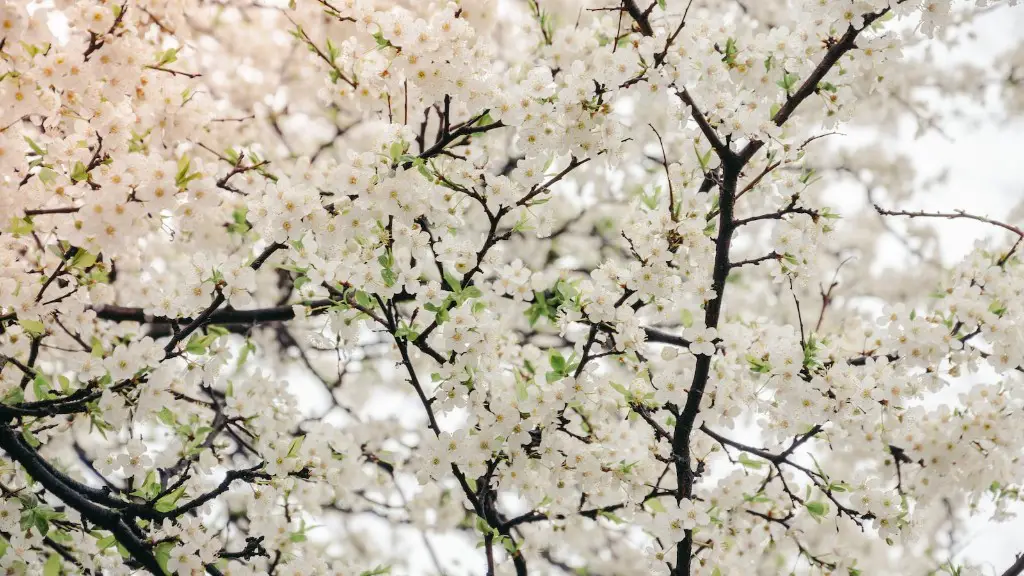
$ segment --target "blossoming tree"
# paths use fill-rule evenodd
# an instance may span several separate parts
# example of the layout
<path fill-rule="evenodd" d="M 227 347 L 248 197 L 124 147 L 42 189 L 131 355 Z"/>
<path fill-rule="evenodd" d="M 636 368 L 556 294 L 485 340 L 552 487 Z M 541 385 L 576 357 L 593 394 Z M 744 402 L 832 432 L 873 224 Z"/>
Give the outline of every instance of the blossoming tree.
<path fill-rule="evenodd" d="M 291 4 L 241 0 L 2 0 L 0 17 L 0 568 L 6 574 L 639 574 L 967 574 L 980 568 L 957 558 L 956 529 L 971 518 L 1001 520 L 1019 499 L 1024 431 L 1024 230 L 973 212 L 924 213 L 915 204 L 923 185 L 900 154 L 838 147 L 844 125 L 878 134 L 908 115 L 925 130 L 939 130 L 945 117 L 919 96 L 926 86 L 936 99 L 998 94 L 1008 115 L 1022 110 L 1024 49 L 1002 55 L 986 68 L 943 62 L 929 49 L 950 40 L 978 14 L 1016 3 L 937 0 L 461 0 L 292 0 Z M 938 217 L 989 224 L 993 239 L 951 266 L 940 260 L 930 222 Z M 882 238 L 902 240 L 909 265 L 897 270 L 880 266 Z M 830 207 L 839 184 L 858 186 L 854 208 Z"/>

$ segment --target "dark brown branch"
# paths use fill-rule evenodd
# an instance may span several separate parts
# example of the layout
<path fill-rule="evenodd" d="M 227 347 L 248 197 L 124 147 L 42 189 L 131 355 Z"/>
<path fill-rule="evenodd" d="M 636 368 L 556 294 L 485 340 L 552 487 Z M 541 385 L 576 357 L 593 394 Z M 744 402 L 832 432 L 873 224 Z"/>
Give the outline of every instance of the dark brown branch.
<path fill-rule="evenodd" d="M 662 155 L 661 163 L 664 169 L 666 175 L 669 194 L 669 208 L 670 216 L 673 222 L 678 222 L 678 216 L 676 208 L 675 194 L 665 148 L 663 140 L 660 134 L 652 124 L 648 124 L 650 128 L 654 131 L 659 143 Z"/>
<path fill-rule="evenodd" d="M 730 268 L 739 268 L 748 265 L 758 265 L 763 262 L 773 260 L 782 260 L 783 255 L 773 251 L 772 252 L 763 256 L 745 260 L 730 263 Z"/>
<path fill-rule="evenodd" d="M 882 209 L 877 203 L 873 206 L 879 214 L 885 216 L 903 216 L 913 218 L 933 218 L 956 219 L 967 219 L 985 223 L 1002 228 L 1014 233 L 1020 238 L 1024 238 L 1024 231 L 1019 227 L 985 217 L 968 213 L 962 210 L 957 210 L 951 213 L 895 210 Z"/>
<path fill-rule="evenodd" d="M 691 115 L 704 135 L 723 162 L 724 163 L 727 157 L 733 156 L 733 152 L 728 147 L 720 138 L 686 88 L 682 88 L 676 93 L 691 110 Z"/>
<path fill-rule="evenodd" d="M 192 333 L 203 325 L 209 322 L 210 318 L 214 313 L 226 300 L 224 293 L 219 290 L 213 301 L 209 306 L 184 328 L 172 337 L 164 347 L 165 357 L 170 357 L 178 343 L 189 337 Z M 276 251 L 285 247 L 285 244 L 273 243 L 266 248 L 249 266 L 254 270 L 259 270 L 262 266 Z"/>
<path fill-rule="evenodd" d="M 891 7 L 887 7 L 877 12 L 865 15 L 863 21 L 863 27 L 859 29 L 849 26 L 843 36 L 833 43 L 827 51 L 822 59 L 807 78 L 795 92 L 787 98 L 786 102 L 781 106 L 772 119 L 777 126 L 782 126 L 792 115 L 803 101 L 818 91 L 818 85 L 841 58 L 848 52 L 856 47 L 856 39 L 861 32 L 890 11 Z M 739 153 L 741 160 L 745 162 L 751 158 L 764 146 L 765 142 L 761 140 L 752 140 Z M 897 0 L 901 3 L 906 0 Z"/>
<path fill-rule="evenodd" d="M 1018 554 L 1014 563 L 1003 572 L 1001 576 L 1018 576 L 1024 573 L 1024 554 Z"/>
<path fill-rule="evenodd" d="M 652 36 L 654 32 L 649 20 L 649 13 L 641 10 L 634 0 L 623 0 L 623 5 L 626 11 L 634 20 L 641 34 L 645 36 Z"/>
<path fill-rule="evenodd" d="M 147 570 L 154 574 L 163 574 L 164 572 L 149 546 L 136 535 L 137 527 L 133 529 L 117 512 L 97 505 L 63 482 L 49 471 L 41 462 L 42 458 L 22 440 L 19 433 L 4 425 L 0 425 L 0 446 L 11 459 L 21 464 L 26 474 L 38 482 L 49 492 L 59 499 L 66 505 L 74 509 L 93 524 L 111 532 L 132 558 Z"/>

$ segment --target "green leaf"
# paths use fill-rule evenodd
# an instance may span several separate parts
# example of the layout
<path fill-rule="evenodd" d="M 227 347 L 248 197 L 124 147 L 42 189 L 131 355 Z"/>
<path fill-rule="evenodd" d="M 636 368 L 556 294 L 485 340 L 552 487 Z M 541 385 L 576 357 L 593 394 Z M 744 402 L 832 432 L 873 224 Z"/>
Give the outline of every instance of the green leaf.
<path fill-rule="evenodd" d="M 376 42 L 378 48 L 383 48 L 388 47 L 393 45 L 388 40 L 384 38 L 382 33 L 379 31 L 373 35 Z"/>
<path fill-rule="evenodd" d="M 34 229 L 33 221 L 28 217 L 22 218 L 12 217 L 10 221 L 9 232 L 15 236 L 19 236 L 28 235 L 32 233 Z"/>
<path fill-rule="evenodd" d="M 816 518 L 820 518 L 828 513 L 829 507 L 826 502 L 818 501 L 805 502 L 805 506 L 809 513 Z"/>
<path fill-rule="evenodd" d="M 221 326 L 215 325 L 210 325 L 206 327 L 207 334 L 212 334 L 218 337 L 225 336 L 230 334 L 229 330 Z"/>
<path fill-rule="evenodd" d="M 27 136 L 23 136 L 24 140 L 27 142 L 34 153 L 40 156 L 44 156 L 46 153 L 46 151 L 36 144 L 31 138 Z"/>
<path fill-rule="evenodd" d="M 559 374 L 563 374 L 566 366 L 566 362 L 563 356 L 556 350 L 552 350 L 549 354 L 549 362 L 553 370 Z"/>
<path fill-rule="evenodd" d="M 102 342 L 99 338 L 94 336 L 91 341 L 91 356 L 98 358 L 103 358 L 104 352 Z"/>
<path fill-rule="evenodd" d="M 684 327 L 688 328 L 692 327 L 694 319 L 692 312 L 688 309 L 682 309 L 682 318 L 681 320 Z"/>
<path fill-rule="evenodd" d="M 52 184 L 56 179 L 57 173 L 52 169 L 48 167 L 42 167 L 38 173 L 37 176 L 43 184 L 48 185 Z"/>
<path fill-rule="evenodd" d="M 81 269 L 86 269 L 94 265 L 97 261 L 98 255 L 78 247 L 70 263 L 70 268 Z"/>
<path fill-rule="evenodd" d="M 205 353 L 207 349 L 207 343 L 205 340 L 205 336 L 193 335 L 186 345 L 186 351 L 192 354 L 201 355 Z"/>
<path fill-rule="evenodd" d="M 239 367 L 243 366 L 246 362 L 250 354 L 256 351 L 256 346 L 252 341 L 247 339 L 240 352 L 238 360 L 235 366 Z"/>
<path fill-rule="evenodd" d="M 291 441 L 287 455 L 288 458 L 292 458 L 297 457 L 303 441 L 306 436 L 298 436 Z"/>
<path fill-rule="evenodd" d="M 48 558 L 43 568 L 43 576 L 59 576 L 62 568 L 60 558 L 57 554 L 51 554 Z"/>
<path fill-rule="evenodd" d="M 462 291 L 461 281 L 457 280 L 454 276 L 445 269 L 443 276 L 449 290 L 453 292 L 457 295 Z"/>
<path fill-rule="evenodd" d="M 731 37 L 727 39 L 725 50 L 721 60 L 731 67 L 735 65 L 735 61 L 738 51 L 735 39 Z"/>
<path fill-rule="evenodd" d="M 624 396 L 627 402 L 632 402 L 633 394 L 626 388 L 620 384 L 613 382 L 609 382 L 610 386 Z"/>
<path fill-rule="evenodd" d="M 48 400 L 52 398 L 51 389 L 51 385 L 48 379 L 42 374 L 37 372 L 33 381 L 33 392 L 38 400 Z"/>
<path fill-rule="evenodd" d="M 7 392 L 0 403 L 8 405 L 16 405 L 24 402 L 24 391 L 19 387 L 16 386 Z"/>
<path fill-rule="evenodd" d="M 87 179 L 89 175 L 87 168 L 83 163 L 79 161 L 74 164 L 70 177 L 75 183 L 83 181 Z"/>
<path fill-rule="evenodd" d="M 161 52 L 157 55 L 158 57 L 156 64 L 156 66 L 161 67 L 174 62 L 178 59 L 177 58 L 178 48 L 172 48 Z"/>
<path fill-rule="evenodd" d="M 160 567 L 166 573 L 170 573 L 167 566 L 170 558 L 170 554 L 174 547 L 174 543 L 170 541 L 165 541 L 157 545 L 154 551 L 154 555 Z"/>
<path fill-rule="evenodd" d="M 741 464 L 745 467 L 753 469 L 758 469 L 763 468 L 764 462 L 759 461 L 751 459 L 746 453 L 741 453 L 738 459 Z"/>
<path fill-rule="evenodd" d="M 765 496 L 763 492 L 759 492 L 752 496 L 744 493 L 744 501 L 750 503 L 769 503 L 773 501 L 766 496 Z"/>
<path fill-rule="evenodd" d="M 361 291 L 357 291 L 355 294 L 356 301 L 359 306 L 365 309 L 373 309 L 373 301 L 368 293 Z"/>
<path fill-rule="evenodd" d="M 507 553 L 511 555 L 516 553 L 518 549 L 517 545 L 511 538 L 504 536 L 498 536 L 497 541 L 501 543 L 505 549 Z"/>
<path fill-rule="evenodd" d="M 156 414 L 159 420 L 165 425 L 173 428 L 177 424 L 176 417 L 172 411 L 167 407 L 165 406 Z"/>
<path fill-rule="evenodd" d="M 33 337 L 37 337 L 45 333 L 45 326 L 41 321 L 26 319 L 19 319 L 18 324 L 28 333 Z"/>
<path fill-rule="evenodd" d="M 184 493 L 186 487 L 183 485 L 170 493 L 163 496 L 154 505 L 155 509 L 160 512 L 167 512 L 174 509 L 178 500 L 179 500 Z"/>
<path fill-rule="evenodd" d="M 777 85 L 787 91 L 788 95 L 796 85 L 799 80 L 799 76 L 788 72 L 784 74 L 783 78 L 777 81 Z"/>
<path fill-rule="evenodd" d="M 116 537 L 113 535 L 108 535 L 97 540 L 96 544 L 98 549 L 102 551 L 115 545 L 116 541 Z"/>
<path fill-rule="evenodd" d="M 405 143 L 400 141 L 391 143 L 389 150 L 389 155 L 392 161 L 392 162 L 396 162 L 405 150 Z"/>
<path fill-rule="evenodd" d="M 661 513 L 667 512 L 664 506 L 657 497 L 649 500 L 645 504 L 654 514 Z"/>
<path fill-rule="evenodd" d="M 529 396 L 526 381 L 520 377 L 518 371 L 515 372 L 516 392 L 517 398 L 521 403 L 527 400 Z"/>
<path fill-rule="evenodd" d="M 49 537 L 56 542 L 63 544 L 71 544 L 73 540 L 72 536 L 67 532 L 63 530 L 55 529 L 50 531 Z M 0 552 L 0 556 L 3 556 L 2 552 Z"/>
<path fill-rule="evenodd" d="M 49 521 L 45 514 L 39 513 L 37 508 L 37 510 L 33 512 L 34 520 L 34 525 L 38 531 L 42 536 L 46 536 L 49 531 Z"/>
<path fill-rule="evenodd" d="M 624 524 L 625 522 L 622 518 L 609 511 L 602 510 L 598 512 L 598 515 L 607 519 L 611 521 L 616 524 Z"/>
<path fill-rule="evenodd" d="M 766 360 L 749 355 L 746 358 L 751 371 L 755 373 L 763 374 L 771 372 L 771 364 Z"/>

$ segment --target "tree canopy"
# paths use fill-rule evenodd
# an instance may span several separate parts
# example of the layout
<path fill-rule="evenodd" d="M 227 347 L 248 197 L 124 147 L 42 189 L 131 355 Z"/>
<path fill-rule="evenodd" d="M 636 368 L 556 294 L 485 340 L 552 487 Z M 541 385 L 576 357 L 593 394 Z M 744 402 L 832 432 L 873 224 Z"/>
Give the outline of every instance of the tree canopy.
<path fill-rule="evenodd" d="M 1024 559 L 994 567 L 959 554 L 962 526 L 1011 518 L 1024 480 L 1024 213 L 975 213 L 966 189 L 963 206 L 932 213 L 920 205 L 934 187 L 889 141 L 900 122 L 939 133 L 957 113 L 943 103 L 970 101 L 1010 122 L 1024 111 L 1024 42 L 983 62 L 946 58 L 977 17 L 1014 11 L 1015 0 L 290 0 L 1 0 L 0 16 L 0 574 L 107 574 L 392 574 L 951 575 L 1024 573 Z M 958 261 L 945 259 L 937 240 L 970 220 L 990 232 Z"/>

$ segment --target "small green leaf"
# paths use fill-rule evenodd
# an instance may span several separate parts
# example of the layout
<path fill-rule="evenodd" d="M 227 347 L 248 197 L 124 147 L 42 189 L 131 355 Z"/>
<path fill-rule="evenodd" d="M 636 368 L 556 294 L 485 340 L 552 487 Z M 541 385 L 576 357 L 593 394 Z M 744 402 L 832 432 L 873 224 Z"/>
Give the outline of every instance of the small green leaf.
<path fill-rule="evenodd" d="M 44 565 L 43 570 L 43 576 L 59 576 L 61 572 L 61 564 L 60 557 L 56 554 L 51 554 Z"/>
<path fill-rule="evenodd" d="M 96 543 L 97 548 L 101 551 L 106 549 L 115 545 L 116 541 L 116 537 L 112 535 L 108 535 L 99 539 Z"/>
<path fill-rule="evenodd" d="M 174 62 L 178 59 L 177 58 L 178 48 L 172 48 L 161 52 L 157 55 L 158 57 L 156 64 L 156 66 L 161 67 Z"/>
<path fill-rule="evenodd" d="M 373 35 L 373 37 L 375 40 L 378 48 L 383 48 L 388 47 L 393 45 L 388 40 L 384 38 L 382 33 L 378 31 L 378 32 Z"/>
<path fill-rule="evenodd" d="M 598 515 L 607 519 L 611 521 L 616 524 L 624 524 L 625 522 L 622 518 L 609 511 L 605 510 L 598 511 Z"/>
<path fill-rule="evenodd" d="M 291 441 L 287 455 L 288 458 L 292 458 L 297 457 L 303 441 L 306 436 L 298 436 Z"/>
<path fill-rule="evenodd" d="M 613 382 L 608 383 L 613 389 L 617 391 L 624 396 L 627 402 L 632 402 L 633 394 L 626 388 L 620 384 Z"/>
<path fill-rule="evenodd" d="M 811 501 L 804 504 L 809 513 L 816 518 L 820 518 L 828 513 L 829 507 L 826 502 L 818 501 Z"/>
<path fill-rule="evenodd" d="M 42 321 L 26 319 L 19 319 L 18 324 L 28 333 L 33 337 L 37 337 L 45 333 L 45 327 Z"/>
<path fill-rule="evenodd" d="M 170 541 L 165 541 L 157 545 L 154 551 L 154 555 L 160 567 L 165 573 L 169 573 L 168 566 L 168 562 L 170 558 L 170 554 L 174 547 L 174 543 Z"/>
<path fill-rule="evenodd" d="M 446 270 L 444 270 L 444 280 L 448 287 L 448 289 L 456 294 L 460 293 L 462 289 L 461 282 L 458 280 L 450 273 Z"/>
<path fill-rule="evenodd" d="M 70 267 L 76 269 L 86 269 L 94 265 L 97 261 L 98 255 L 81 248 L 78 248 L 70 263 Z"/>
<path fill-rule="evenodd" d="M 777 81 L 777 85 L 787 91 L 788 95 L 796 85 L 799 80 L 799 76 L 788 72 L 784 74 L 783 78 Z"/>
<path fill-rule="evenodd" d="M 37 176 L 43 184 L 48 185 L 52 184 L 56 179 L 57 173 L 52 169 L 48 167 L 42 167 L 38 173 Z"/>
<path fill-rule="evenodd" d="M 74 164 L 70 178 L 75 182 L 80 182 L 88 179 L 89 175 L 87 168 L 83 163 L 79 161 Z"/>
<path fill-rule="evenodd" d="M 239 357 L 236 363 L 236 367 L 240 367 L 245 364 L 250 354 L 256 351 L 255 344 L 251 341 L 247 339 L 240 352 Z"/>
<path fill-rule="evenodd" d="M 41 373 L 36 373 L 35 377 L 33 380 L 33 391 L 37 400 L 48 400 L 52 398 L 50 381 Z"/>
<path fill-rule="evenodd" d="M 12 217 L 10 221 L 9 232 L 15 236 L 19 236 L 28 235 L 32 233 L 34 229 L 33 221 L 28 217 L 22 218 Z"/>
<path fill-rule="evenodd" d="M 520 377 L 518 371 L 515 374 L 516 387 L 516 391 L 517 399 L 521 402 L 525 401 L 529 398 L 526 382 L 523 378 Z"/>
<path fill-rule="evenodd" d="M 355 294 L 356 301 L 359 306 L 365 309 L 369 309 L 373 308 L 373 302 L 369 294 L 365 292 L 361 291 L 357 291 Z"/>
<path fill-rule="evenodd" d="M 745 467 L 753 469 L 758 469 L 763 468 L 764 462 L 759 461 L 751 459 L 746 453 L 741 453 L 738 459 L 741 464 Z"/>
<path fill-rule="evenodd" d="M 691 328 L 694 320 L 692 312 L 688 309 L 682 309 L 682 323 L 685 328 Z"/>
<path fill-rule="evenodd" d="M 154 505 L 155 509 L 160 512 L 167 512 L 174 509 L 177 502 L 185 492 L 185 486 L 183 485 L 170 493 L 160 498 Z"/>
<path fill-rule="evenodd" d="M 665 508 L 658 498 L 654 498 L 646 501 L 645 505 L 655 514 L 667 512 Z"/>
<path fill-rule="evenodd" d="M 27 142 L 34 153 L 40 156 L 44 156 L 46 153 L 46 151 L 36 144 L 31 138 L 27 136 L 23 136 L 24 140 Z"/>
<path fill-rule="evenodd" d="M 552 350 L 549 354 L 549 362 L 551 366 L 554 371 L 560 374 L 564 373 L 566 365 L 566 362 L 563 356 L 556 350 Z"/>

